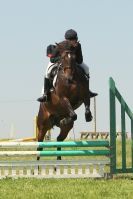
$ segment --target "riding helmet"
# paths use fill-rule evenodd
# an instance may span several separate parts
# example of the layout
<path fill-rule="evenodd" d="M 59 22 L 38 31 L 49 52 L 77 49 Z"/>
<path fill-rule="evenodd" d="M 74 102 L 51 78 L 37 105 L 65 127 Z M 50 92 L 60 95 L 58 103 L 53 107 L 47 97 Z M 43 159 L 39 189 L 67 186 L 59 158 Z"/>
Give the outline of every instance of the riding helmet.
<path fill-rule="evenodd" d="M 68 29 L 65 33 L 65 39 L 69 40 L 73 40 L 74 39 L 78 40 L 77 32 L 75 30 L 71 29 L 69 31 Z"/>

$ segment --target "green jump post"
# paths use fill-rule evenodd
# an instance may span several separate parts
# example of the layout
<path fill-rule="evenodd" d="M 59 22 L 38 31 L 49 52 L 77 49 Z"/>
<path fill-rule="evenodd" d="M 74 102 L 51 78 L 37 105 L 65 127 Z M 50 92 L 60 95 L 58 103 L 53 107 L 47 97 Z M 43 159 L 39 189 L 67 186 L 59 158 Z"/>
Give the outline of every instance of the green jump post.
<path fill-rule="evenodd" d="M 132 112 L 126 103 L 116 87 L 115 88 L 115 83 L 113 79 L 111 77 L 109 80 L 109 84 L 110 90 L 109 88 L 110 102 L 110 137 L 111 155 L 111 172 L 112 174 L 121 173 L 133 173 L 133 114 Z M 116 103 L 115 101 L 116 97 L 119 102 L 121 106 L 121 123 L 122 141 L 122 146 L 121 144 L 122 152 L 121 156 L 122 162 L 122 166 L 121 168 L 117 168 L 116 161 Z M 132 143 L 131 150 L 132 156 L 131 154 L 132 163 L 131 167 L 127 167 L 126 162 L 126 124 L 125 115 L 126 113 L 131 120 L 131 135 Z"/>
<path fill-rule="evenodd" d="M 110 169 L 111 174 L 115 174 L 116 172 L 116 110 L 115 95 L 115 84 L 114 80 L 110 77 L 109 82 L 109 92 L 110 108 L 110 144 L 111 148 L 110 146 L 111 160 L 111 165 Z"/>

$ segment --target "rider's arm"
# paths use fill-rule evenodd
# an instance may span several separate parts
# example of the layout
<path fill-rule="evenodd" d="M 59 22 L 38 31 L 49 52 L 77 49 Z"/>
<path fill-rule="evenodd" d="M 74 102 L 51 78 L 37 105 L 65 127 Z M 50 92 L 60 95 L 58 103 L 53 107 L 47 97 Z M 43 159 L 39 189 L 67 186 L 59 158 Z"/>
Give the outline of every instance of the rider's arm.
<path fill-rule="evenodd" d="M 59 55 L 58 57 L 51 57 L 50 60 L 52 63 L 55 63 L 59 61 L 60 59 Z"/>
<path fill-rule="evenodd" d="M 52 63 L 55 63 L 59 61 L 60 59 L 60 55 L 58 50 L 56 49 L 58 48 L 55 48 L 52 53 L 52 57 L 51 55 L 50 60 Z"/>
<path fill-rule="evenodd" d="M 81 48 L 81 44 L 79 42 L 76 48 L 76 60 L 78 64 L 82 64 L 83 60 L 82 49 Z"/>

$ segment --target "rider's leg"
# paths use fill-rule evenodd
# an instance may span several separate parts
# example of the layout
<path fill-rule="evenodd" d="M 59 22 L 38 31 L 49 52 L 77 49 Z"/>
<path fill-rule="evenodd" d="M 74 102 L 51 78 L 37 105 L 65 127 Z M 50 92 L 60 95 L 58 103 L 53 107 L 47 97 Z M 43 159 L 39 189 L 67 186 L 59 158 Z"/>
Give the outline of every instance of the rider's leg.
<path fill-rule="evenodd" d="M 88 81 L 88 86 L 90 97 L 91 98 L 97 96 L 99 94 L 92 92 L 89 88 L 89 76 L 90 78 L 89 73 L 89 68 L 84 62 L 81 64 L 80 65 L 83 69 L 85 73 L 86 77 L 87 75 Z"/>
<path fill-rule="evenodd" d="M 54 64 L 50 62 L 49 63 L 46 70 L 46 74 L 44 80 L 43 97 L 42 95 L 41 97 L 37 99 L 37 101 L 42 102 L 48 101 L 49 96 L 50 92 L 51 87 L 52 89 L 52 84 L 50 80 L 49 79 L 52 68 L 53 70 Z"/>
<path fill-rule="evenodd" d="M 42 102 L 49 101 L 49 97 L 51 86 L 52 88 L 51 83 L 49 79 L 45 77 L 44 80 L 44 92 L 43 96 L 37 99 L 37 101 Z"/>

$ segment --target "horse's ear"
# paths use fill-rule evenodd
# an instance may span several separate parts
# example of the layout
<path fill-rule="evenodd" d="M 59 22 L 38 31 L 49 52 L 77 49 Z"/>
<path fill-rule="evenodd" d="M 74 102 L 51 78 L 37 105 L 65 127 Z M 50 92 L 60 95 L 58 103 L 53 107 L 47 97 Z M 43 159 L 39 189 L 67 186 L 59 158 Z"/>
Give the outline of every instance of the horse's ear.
<path fill-rule="evenodd" d="M 63 50 L 63 46 L 59 43 L 55 43 L 57 47 L 58 50 L 61 51 Z"/>

